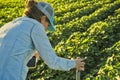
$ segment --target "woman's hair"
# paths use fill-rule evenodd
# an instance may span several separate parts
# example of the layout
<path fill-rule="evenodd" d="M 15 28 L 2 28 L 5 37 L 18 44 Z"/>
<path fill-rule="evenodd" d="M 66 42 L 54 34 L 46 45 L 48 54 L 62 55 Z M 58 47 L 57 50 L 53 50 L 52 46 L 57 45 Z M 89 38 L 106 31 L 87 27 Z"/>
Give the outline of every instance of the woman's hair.
<path fill-rule="evenodd" d="M 25 15 L 31 18 L 35 19 L 40 22 L 42 21 L 40 21 L 42 16 L 44 16 L 44 15 L 37 7 L 37 2 L 34 0 L 26 0 L 26 4 L 25 9 L 23 15 Z"/>

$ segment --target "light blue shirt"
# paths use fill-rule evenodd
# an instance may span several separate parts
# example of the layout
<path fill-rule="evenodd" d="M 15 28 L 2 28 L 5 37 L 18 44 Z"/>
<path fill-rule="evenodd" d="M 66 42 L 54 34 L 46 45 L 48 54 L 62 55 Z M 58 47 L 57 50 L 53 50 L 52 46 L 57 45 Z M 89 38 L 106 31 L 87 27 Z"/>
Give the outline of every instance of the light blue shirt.
<path fill-rule="evenodd" d="M 25 80 L 28 71 L 28 67 L 26 65 L 33 55 L 35 50 L 37 50 L 38 51 L 40 56 L 49 67 L 53 69 L 60 70 L 68 71 L 76 66 L 75 60 L 71 60 L 63 58 L 57 56 L 52 48 L 52 47 L 47 36 L 43 26 L 42 24 L 35 20 L 25 16 L 17 19 L 6 24 L 1 28 L 0 29 L 0 80 Z"/>

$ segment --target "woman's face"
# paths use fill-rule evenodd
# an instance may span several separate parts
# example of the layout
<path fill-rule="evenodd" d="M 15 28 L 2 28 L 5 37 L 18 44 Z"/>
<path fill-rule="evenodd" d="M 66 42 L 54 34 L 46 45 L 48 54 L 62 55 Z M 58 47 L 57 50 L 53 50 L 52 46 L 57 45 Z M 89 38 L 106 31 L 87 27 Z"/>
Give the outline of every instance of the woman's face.
<path fill-rule="evenodd" d="M 47 29 L 50 24 L 50 23 L 46 16 L 42 16 L 41 21 L 42 26 L 43 25 L 45 30 L 47 30 Z"/>

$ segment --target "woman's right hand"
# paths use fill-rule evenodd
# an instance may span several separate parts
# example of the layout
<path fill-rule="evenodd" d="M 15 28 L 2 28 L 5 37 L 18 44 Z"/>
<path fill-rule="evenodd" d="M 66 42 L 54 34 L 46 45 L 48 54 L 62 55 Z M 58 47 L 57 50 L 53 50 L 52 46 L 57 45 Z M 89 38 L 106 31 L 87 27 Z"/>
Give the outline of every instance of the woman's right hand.
<path fill-rule="evenodd" d="M 84 71 L 84 67 L 85 63 L 83 58 L 82 60 L 79 56 L 75 61 L 76 61 L 76 69 L 80 71 Z"/>

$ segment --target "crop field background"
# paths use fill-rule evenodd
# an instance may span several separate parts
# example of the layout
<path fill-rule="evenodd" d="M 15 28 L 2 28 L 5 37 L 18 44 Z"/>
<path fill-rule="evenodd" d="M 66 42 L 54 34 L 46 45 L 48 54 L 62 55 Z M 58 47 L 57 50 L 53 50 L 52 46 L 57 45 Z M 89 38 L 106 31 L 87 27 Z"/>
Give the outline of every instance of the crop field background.
<path fill-rule="evenodd" d="M 46 1 L 52 5 L 54 9 L 55 13 L 55 19 L 54 23 L 56 27 L 56 32 L 47 32 L 47 34 L 52 45 L 55 51 L 58 56 L 71 59 L 72 58 L 76 59 L 75 58 L 79 56 L 83 58 L 87 57 L 85 68 L 85 69 L 86 70 L 81 72 L 81 79 L 84 80 L 120 80 L 120 0 L 44 0 L 42 1 Z M 41 59 L 38 63 L 37 67 L 35 69 L 29 70 L 29 72 L 26 80 L 75 80 L 75 69 L 69 71 L 65 71 L 53 70 L 49 68 L 48 67 Z M 25 2 L 24 0 L 0 0 L 0 27 L 1 27 L 6 23 L 17 18 L 22 16 L 24 10 Z"/>

